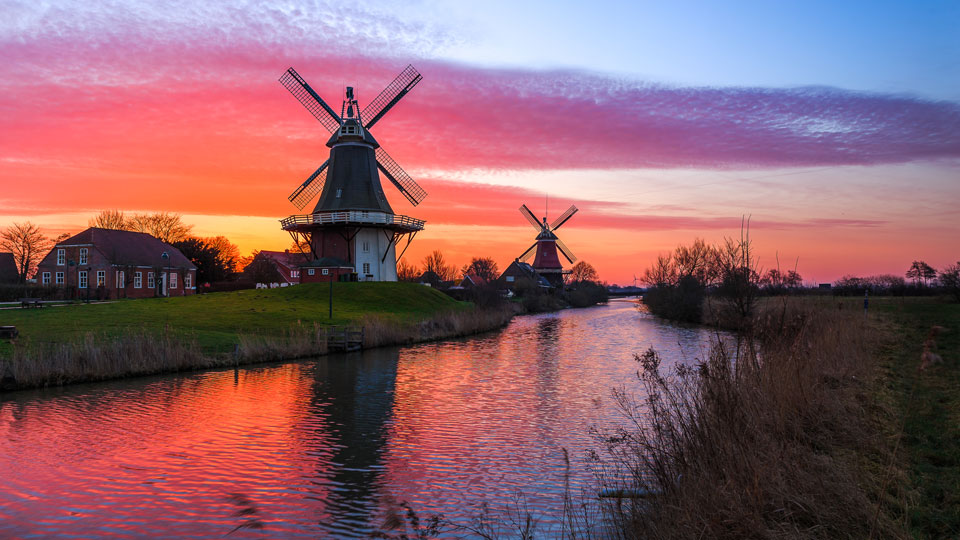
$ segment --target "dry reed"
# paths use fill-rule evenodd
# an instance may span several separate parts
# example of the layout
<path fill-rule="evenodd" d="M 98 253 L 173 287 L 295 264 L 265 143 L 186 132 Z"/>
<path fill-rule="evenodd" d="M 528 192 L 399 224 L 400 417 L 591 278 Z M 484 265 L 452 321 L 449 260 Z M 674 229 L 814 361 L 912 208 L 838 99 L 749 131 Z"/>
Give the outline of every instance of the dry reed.
<path fill-rule="evenodd" d="M 605 435 L 607 457 L 601 461 L 603 487 L 627 494 L 602 508 L 620 538 L 867 538 L 875 529 L 885 538 L 904 536 L 897 523 L 876 509 L 886 498 L 876 465 L 889 459 L 889 445 L 871 424 L 872 388 L 874 384 L 876 340 L 860 314 L 817 308 L 809 303 L 771 304 L 758 313 L 751 326 L 755 334 L 727 343 L 718 340 L 707 359 L 692 367 L 679 365 L 673 374 L 664 374 L 657 353 L 651 350 L 637 357 L 647 397 L 638 401 L 621 391 L 615 395 L 631 426 Z"/>

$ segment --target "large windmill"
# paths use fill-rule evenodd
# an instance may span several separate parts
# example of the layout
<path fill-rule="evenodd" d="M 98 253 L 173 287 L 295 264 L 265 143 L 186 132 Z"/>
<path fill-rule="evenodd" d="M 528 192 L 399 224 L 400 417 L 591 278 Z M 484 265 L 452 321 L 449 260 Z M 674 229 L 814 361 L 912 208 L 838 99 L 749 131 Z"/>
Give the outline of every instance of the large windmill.
<path fill-rule="evenodd" d="M 361 111 L 352 87 L 347 87 L 339 115 L 322 99 L 293 68 L 289 68 L 278 81 L 332 134 L 326 144 L 330 149 L 330 157 L 287 198 L 301 210 L 319 193 L 319 199 L 311 214 L 289 216 L 281 221 L 282 228 L 290 233 L 298 245 L 309 245 L 311 263 L 304 265 L 300 281 L 323 281 L 333 279 L 347 268 L 352 268 L 360 280 L 381 281 L 396 281 L 396 246 L 406 237 L 405 249 L 416 234 L 424 228 L 424 221 L 394 213 L 385 196 L 380 180 L 380 172 L 416 207 L 427 194 L 386 152 L 369 131 L 423 78 L 412 66 L 408 66 L 382 92 Z"/>
<path fill-rule="evenodd" d="M 563 270 L 558 254 L 558 249 L 571 264 L 575 262 L 576 258 L 565 244 L 556 236 L 555 231 L 572 217 L 579 210 L 573 205 L 548 225 L 546 216 L 539 220 L 524 203 L 519 210 L 534 227 L 538 232 L 535 243 L 528 248 L 517 260 L 524 262 L 535 253 L 534 261 L 532 267 L 553 285 L 558 286 L 562 284 L 564 275 L 569 273 L 569 270 Z"/>

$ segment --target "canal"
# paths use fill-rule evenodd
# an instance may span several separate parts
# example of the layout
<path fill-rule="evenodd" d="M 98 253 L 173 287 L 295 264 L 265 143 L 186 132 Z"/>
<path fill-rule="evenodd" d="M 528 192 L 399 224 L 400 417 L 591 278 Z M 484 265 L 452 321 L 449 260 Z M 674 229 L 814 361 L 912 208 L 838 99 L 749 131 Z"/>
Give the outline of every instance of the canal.
<path fill-rule="evenodd" d="M 714 335 L 709 329 L 676 327 L 653 318 L 622 298 L 605 306 L 518 317 L 503 330 L 470 338 L 242 368 L 152 377 L 5 394 L 0 403 L 0 537 L 212 538 L 365 537 L 382 525 L 386 511 L 405 501 L 423 517 L 439 513 L 452 524 L 469 525 L 485 506 L 494 517 L 520 506 L 535 515 L 540 532 L 555 529 L 562 507 L 566 449 L 571 459 L 571 491 L 590 490 L 587 453 L 598 446 L 590 428 L 611 428 L 621 421 L 610 391 L 618 386 L 639 394 L 634 354 L 654 346 L 667 364 L 694 361 L 705 354 Z"/>

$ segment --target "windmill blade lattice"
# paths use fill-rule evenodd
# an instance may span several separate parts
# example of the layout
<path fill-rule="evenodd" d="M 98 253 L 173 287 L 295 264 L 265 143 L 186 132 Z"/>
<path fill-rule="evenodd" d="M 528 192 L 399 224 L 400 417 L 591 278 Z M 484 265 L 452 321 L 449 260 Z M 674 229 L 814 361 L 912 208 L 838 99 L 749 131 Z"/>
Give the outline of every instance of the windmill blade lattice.
<path fill-rule="evenodd" d="M 536 241 L 535 243 L 528 248 L 518 259 L 522 262 L 524 262 L 531 257 L 534 251 L 538 244 Z"/>
<path fill-rule="evenodd" d="M 550 229 L 554 231 L 564 224 L 568 220 L 579 210 L 575 205 L 571 205 L 569 209 L 556 219 L 554 221 L 550 226 Z"/>
<path fill-rule="evenodd" d="M 417 206 L 427 195 L 426 191 L 409 176 L 385 151 L 381 146 L 376 149 L 376 158 L 378 167 L 397 188 L 409 201 L 412 205 Z"/>
<path fill-rule="evenodd" d="M 556 240 L 556 244 L 558 248 L 567 260 L 572 264 L 578 259 L 574 256 L 567 246 L 558 238 Z"/>
<path fill-rule="evenodd" d="M 329 158 L 305 181 L 287 198 L 299 209 L 303 209 L 314 196 L 322 190 L 326 179 L 326 169 L 329 163 Z"/>
<path fill-rule="evenodd" d="M 305 81 L 291 66 L 281 77 L 279 81 L 300 103 L 332 133 L 341 127 L 342 120 Z"/>
<path fill-rule="evenodd" d="M 407 93 L 422 79 L 421 75 L 412 65 L 408 65 L 377 97 L 364 108 L 361 114 L 361 118 L 366 122 L 365 129 L 369 129 L 378 121 Z"/>
<path fill-rule="evenodd" d="M 529 209 L 524 203 L 519 209 L 522 215 L 538 230 L 542 230 L 542 223 L 536 217 Z"/>

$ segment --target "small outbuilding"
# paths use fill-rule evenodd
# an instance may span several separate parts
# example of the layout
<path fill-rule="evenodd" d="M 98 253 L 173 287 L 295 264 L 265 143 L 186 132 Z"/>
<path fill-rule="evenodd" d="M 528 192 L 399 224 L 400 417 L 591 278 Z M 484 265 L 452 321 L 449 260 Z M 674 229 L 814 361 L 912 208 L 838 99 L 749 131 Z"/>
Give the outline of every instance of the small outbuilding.
<path fill-rule="evenodd" d="M 8 252 L 0 252 L 0 284 L 11 284 L 19 282 L 20 278 L 19 272 L 13 254 Z"/>
<path fill-rule="evenodd" d="M 354 266 L 347 262 L 336 257 L 322 257 L 299 266 L 300 283 L 308 283 L 338 281 L 356 281 L 357 277 Z"/>
<path fill-rule="evenodd" d="M 541 275 L 529 264 L 515 259 L 504 271 L 496 281 L 499 289 L 513 290 L 515 283 L 519 280 L 524 279 L 528 279 L 532 281 L 538 286 L 542 288 L 552 288 L 551 284 L 546 278 Z"/>
<path fill-rule="evenodd" d="M 68 297 L 109 298 L 138 298 L 158 296 L 180 296 L 196 294 L 196 266 L 176 248 L 146 233 L 92 227 L 59 243 L 39 262 L 36 276 L 38 284 L 69 289 Z"/>

